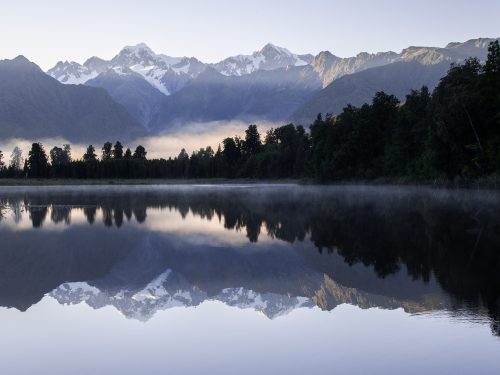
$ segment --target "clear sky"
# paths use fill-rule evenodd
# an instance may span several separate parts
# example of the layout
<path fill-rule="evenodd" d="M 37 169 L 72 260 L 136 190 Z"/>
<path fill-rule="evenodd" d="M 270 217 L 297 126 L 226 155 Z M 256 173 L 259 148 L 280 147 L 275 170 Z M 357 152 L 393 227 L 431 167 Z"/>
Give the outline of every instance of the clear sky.
<path fill-rule="evenodd" d="M 464 41 L 473 37 L 500 37 L 500 0 L 421 0 L 417 1 L 371 0 L 211 0 L 156 0 L 124 0 L 120 1 L 92 0 L 0 0 L 0 59 L 15 57 L 21 53 L 47 70 L 59 60 L 72 60 L 80 62 L 93 55 L 111 59 L 123 46 L 144 42 L 157 52 L 175 56 L 195 56 L 206 62 L 214 62 L 231 55 L 256 51 L 269 41 L 298 53 L 316 53 L 326 49 L 341 57 L 354 55 L 361 51 L 373 52 L 389 50 L 399 51 L 410 45 L 442 46 L 452 41 Z"/>

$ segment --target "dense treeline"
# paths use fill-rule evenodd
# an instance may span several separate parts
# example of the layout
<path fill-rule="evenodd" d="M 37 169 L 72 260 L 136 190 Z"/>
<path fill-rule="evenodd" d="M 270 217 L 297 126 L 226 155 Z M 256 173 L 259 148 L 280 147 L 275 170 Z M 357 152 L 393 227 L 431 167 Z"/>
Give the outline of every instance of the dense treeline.
<path fill-rule="evenodd" d="M 53 147 L 48 156 L 40 143 L 34 143 L 23 166 L 21 151 L 17 148 L 13 151 L 9 166 L 5 167 L 0 151 L 0 174 L 7 177 L 108 178 L 311 178 L 325 181 L 359 179 L 367 180 L 382 177 L 410 177 L 416 179 L 453 178 L 474 178 L 500 173 L 500 46 L 497 40 L 490 45 L 488 58 L 484 66 L 474 57 L 461 64 L 452 66 L 432 94 L 426 87 L 408 94 L 403 104 L 395 97 L 379 91 L 370 103 L 358 108 L 348 105 L 339 116 L 319 116 L 307 132 L 304 127 L 291 124 L 272 129 L 262 137 L 255 125 L 249 125 L 244 138 L 237 137 L 224 139 L 216 152 L 209 146 L 189 154 L 183 149 L 176 158 L 147 160 L 145 147 L 138 146 L 133 154 L 129 148 L 124 152 L 121 142 L 103 144 L 100 160 L 91 144 L 81 160 L 71 160 L 71 146 Z"/>
<path fill-rule="evenodd" d="M 337 117 L 320 118 L 311 126 L 312 152 L 311 163 L 315 177 L 326 179 L 367 179 L 383 176 L 407 176 L 419 178 L 429 178 L 444 177 L 450 179 L 457 177 L 471 178 L 496 173 L 500 170 L 500 47 L 498 41 L 490 44 L 488 60 L 483 67 L 477 59 L 468 59 L 461 65 L 453 66 L 432 94 L 425 87 L 408 95 L 403 105 L 395 97 L 381 93 L 376 94 L 371 105 L 365 105 L 360 108 L 348 107 Z"/>

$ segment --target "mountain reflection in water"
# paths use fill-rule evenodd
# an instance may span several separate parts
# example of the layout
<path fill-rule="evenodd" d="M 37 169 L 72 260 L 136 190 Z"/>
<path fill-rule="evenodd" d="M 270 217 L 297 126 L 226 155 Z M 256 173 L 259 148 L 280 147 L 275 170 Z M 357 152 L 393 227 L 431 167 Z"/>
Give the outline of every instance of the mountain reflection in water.
<path fill-rule="evenodd" d="M 220 301 L 231 306 L 254 309 L 273 319 L 297 308 L 319 307 L 326 311 L 346 302 L 364 308 L 403 309 L 410 313 L 444 311 L 451 316 L 489 323 L 495 336 L 500 333 L 500 194 L 488 191 L 454 191 L 404 187 L 323 187 L 268 185 L 230 186 L 217 186 L 0 188 L 0 305 L 24 311 L 49 294 L 62 304 L 86 303 L 94 308 L 113 306 L 127 317 L 148 321 L 157 311 L 176 306 L 197 306 L 208 300 Z"/>

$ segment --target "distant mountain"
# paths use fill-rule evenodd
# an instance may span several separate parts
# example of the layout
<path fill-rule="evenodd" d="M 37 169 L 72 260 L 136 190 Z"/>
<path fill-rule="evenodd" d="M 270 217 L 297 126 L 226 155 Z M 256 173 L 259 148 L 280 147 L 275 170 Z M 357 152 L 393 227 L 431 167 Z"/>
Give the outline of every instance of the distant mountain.
<path fill-rule="evenodd" d="M 403 101 L 411 89 L 420 89 L 423 85 L 427 86 L 432 90 L 446 73 L 452 63 L 458 63 L 470 57 L 476 57 L 482 61 L 486 61 L 489 45 L 494 39 L 483 39 L 468 40 L 464 43 L 450 43 L 445 48 L 423 47 L 410 47 L 397 54 L 392 52 L 375 54 L 359 54 L 355 58 L 343 59 L 338 58 L 327 52 L 320 53 L 311 64 L 322 79 L 324 89 L 314 94 L 311 98 L 295 111 L 289 120 L 295 123 L 308 124 L 320 113 L 338 114 L 348 103 L 357 106 L 370 102 L 376 92 L 381 91 L 394 95 Z"/>
<path fill-rule="evenodd" d="M 60 61 L 53 68 L 48 71 L 49 75 L 56 79 L 62 83 L 67 84 L 83 84 L 89 80 L 95 78 L 100 72 L 101 68 L 95 69 L 91 69 L 85 65 L 81 65 L 75 62 L 64 62 Z"/>
<path fill-rule="evenodd" d="M 378 54 L 359 53 L 356 57 L 344 58 L 340 58 L 327 51 L 323 51 L 318 54 L 310 64 L 321 79 L 323 87 L 325 87 L 335 80 L 345 75 L 351 74 L 371 68 L 390 64 L 398 60 L 399 55 L 393 52 L 377 53 Z"/>
<path fill-rule="evenodd" d="M 400 53 L 390 52 L 382 52 L 371 54 L 363 52 L 354 57 L 344 58 L 340 58 L 327 51 L 322 52 L 315 57 L 311 64 L 315 71 L 321 78 L 324 87 L 345 75 L 353 74 L 364 70 L 387 65 L 399 62 L 410 62 L 415 61 L 425 66 L 436 65 L 446 62 L 450 63 L 462 61 L 470 57 L 477 57 L 483 61 L 487 58 L 488 44 L 495 39 L 482 38 L 472 40 L 462 43 L 450 43 L 445 48 L 431 47 L 410 47 L 404 50 Z"/>
<path fill-rule="evenodd" d="M 274 70 L 282 68 L 297 66 L 304 66 L 310 64 L 315 56 L 309 54 L 303 55 L 296 55 L 285 48 L 279 47 L 269 43 L 264 46 L 260 51 L 256 51 L 251 55 L 239 55 L 228 58 L 218 63 L 212 65 L 212 67 L 222 74 L 228 76 L 240 76 L 252 73 L 259 70 Z"/>
<path fill-rule="evenodd" d="M 398 62 L 383 66 L 366 70 L 353 74 L 344 76 L 334 81 L 324 89 L 315 94 L 299 108 L 295 112 L 289 119 L 292 123 L 307 125 L 320 113 L 338 114 L 349 104 L 356 106 L 360 106 L 366 103 L 370 103 L 375 94 L 380 91 L 394 95 L 403 101 L 408 93 L 413 89 L 418 89 L 425 85 L 432 90 L 446 73 L 451 65 L 447 62 L 443 62 L 433 65 L 423 65 L 415 60 L 410 62 Z"/>
<path fill-rule="evenodd" d="M 344 58 L 338 57 L 328 51 L 323 51 L 316 56 L 295 54 L 286 49 L 269 43 L 260 50 L 248 55 L 240 55 L 229 57 L 215 64 L 206 64 L 193 57 L 172 57 L 154 52 L 145 44 L 124 47 L 115 57 L 108 61 L 95 57 L 88 59 L 83 65 L 73 62 L 60 62 L 47 73 L 61 82 L 68 84 L 83 84 L 105 88 L 116 101 L 124 106 L 133 117 L 142 124 L 146 131 L 156 133 L 164 131 L 175 125 L 190 121 L 225 120 L 238 119 L 284 121 L 291 119 L 305 123 L 311 121 L 316 115 L 315 111 L 336 113 L 349 103 L 359 105 L 370 99 L 373 93 L 384 89 L 402 99 L 409 89 L 418 89 L 423 83 L 433 88 L 446 71 L 445 67 L 473 56 L 485 61 L 488 44 L 494 39 L 480 38 L 461 43 L 451 43 L 444 47 L 410 47 L 400 52 L 360 53 L 353 57 Z M 384 81 L 374 75 L 378 72 L 383 73 Z M 343 76 L 356 76 L 337 83 Z M 371 71 L 383 67 L 391 67 L 386 69 Z M 355 75 L 367 71 L 371 73 Z"/>
<path fill-rule="evenodd" d="M 10 60 L 0 60 L 0 138 L 12 138 L 16 137 L 34 140 L 47 137 L 62 137 L 74 142 L 81 142 L 100 141 L 110 139 L 131 139 L 144 134 L 143 128 L 128 114 L 125 108 L 115 102 L 107 92 L 103 89 L 84 86 L 64 85 L 44 73 L 39 67 L 22 56 Z"/>
<path fill-rule="evenodd" d="M 96 77 L 86 82 L 88 86 L 104 88 L 118 103 L 124 106 L 136 121 L 147 126 L 155 109 L 165 97 L 161 92 L 146 81 L 139 74 L 134 72 L 127 68 L 114 68 L 100 74 Z"/>
<path fill-rule="evenodd" d="M 107 61 L 94 57 L 89 59 L 82 65 L 75 62 L 60 62 L 46 73 L 66 84 L 82 84 L 105 88 L 116 101 L 125 106 L 129 113 L 147 129 L 155 125 L 152 121 L 154 111 L 164 113 L 170 111 L 171 105 L 162 106 L 158 104 L 163 101 L 156 91 L 165 96 L 176 94 L 192 81 L 195 87 L 206 84 L 206 78 L 195 79 L 208 68 L 221 74 L 220 82 L 214 86 L 214 90 L 208 89 L 212 96 L 219 94 L 218 88 L 225 83 L 222 76 L 237 77 L 250 74 L 255 72 L 276 70 L 282 68 L 308 65 L 313 59 L 313 55 L 296 55 L 284 48 L 269 44 L 251 55 L 241 55 L 228 58 L 217 64 L 205 64 L 194 58 L 169 56 L 155 53 L 145 44 L 125 47 L 111 60 Z M 158 115 L 162 118 L 180 118 L 179 113 L 188 113 L 190 118 L 214 118 L 213 113 L 202 116 L 194 114 L 199 109 L 192 107 L 175 108 L 169 116 Z M 179 103 L 186 106 L 186 95 L 194 98 L 200 94 L 191 94 L 192 87 L 174 100 L 163 100 L 164 103 Z M 273 117 L 275 115 L 266 113 L 263 108 L 257 109 L 261 118 Z M 240 106 L 236 108 L 236 115 L 244 115 L 245 109 Z M 211 112 L 232 112 L 228 107 L 225 111 L 214 110 Z M 285 116 L 289 114 L 296 106 L 287 110 Z M 156 90 L 148 90 L 145 85 L 149 85 Z M 206 98 L 205 103 L 211 102 L 210 98 Z M 246 94 L 238 92 L 237 97 Z M 235 82 L 232 87 L 241 85 Z M 245 91 L 252 91 L 249 86 Z M 272 112 L 278 112 L 283 110 L 277 109 Z M 229 118 L 224 114 L 222 118 Z M 270 99 L 271 104 L 276 102 Z M 252 97 L 251 93 L 247 96 Z"/>
<path fill-rule="evenodd" d="M 93 57 L 89 59 L 82 65 L 75 62 L 59 62 L 51 69 L 47 73 L 61 82 L 67 84 L 84 84 L 95 78 L 100 74 L 107 72 L 112 69 L 116 70 L 120 69 L 123 74 L 129 74 L 134 73 L 138 74 L 147 82 L 165 95 L 169 95 L 183 87 L 187 82 L 198 75 L 205 69 L 206 65 L 194 58 L 180 57 L 172 57 L 161 54 L 156 54 L 145 44 L 142 43 L 135 46 L 128 46 L 123 48 L 114 58 L 109 61 L 103 60 L 97 57 Z"/>
<path fill-rule="evenodd" d="M 96 77 L 100 74 L 109 70 L 119 68 L 124 70 L 128 69 L 138 74 L 164 94 L 169 95 L 178 91 L 190 80 L 196 77 L 208 67 L 211 67 L 220 73 L 227 76 L 240 76 L 252 73 L 259 70 L 272 70 L 289 67 L 309 65 L 313 60 L 314 56 L 309 54 L 299 55 L 293 53 L 286 49 L 269 43 L 260 50 L 255 52 L 251 55 L 240 55 L 227 58 L 217 64 L 206 64 L 193 57 L 172 57 L 162 54 L 156 54 L 144 42 L 137 45 L 124 47 L 115 57 L 108 61 L 95 57 L 90 58 L 81 65 L 75 62 L 59 62 L 51 69 L 47 73 L 61 82 L 67 84 L 83 84 Z"/>
<path fill-rule="evenodd" d="M 322 86 L 310 67 L 304 68 L 279 69 L 271 71 L 260 70 L 248 75 L 238 76 L 227 76 L 223 75 L 212 68 L 208 68 L 199 76 L 191 81 L 180 91 L 164 99 L 158 109 L 158 114 L 152 119 L 151 128 L 158 132 L 175 125 L 190 121 L 207 121 L 239 119 L 249 121 L 265 120 L 280 121 L 287 118 L 297 108 Z"/>

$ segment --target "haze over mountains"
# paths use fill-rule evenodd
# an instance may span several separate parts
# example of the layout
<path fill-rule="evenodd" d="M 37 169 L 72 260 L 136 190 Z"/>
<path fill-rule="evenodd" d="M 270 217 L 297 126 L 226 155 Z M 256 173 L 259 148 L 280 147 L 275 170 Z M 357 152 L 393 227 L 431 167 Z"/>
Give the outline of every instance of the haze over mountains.
<path fill-rule="evenodd" d="M 46 137 L 63 137 L 72 141 L 94 141 L 122 134 L 129 139 L 144 135 L 144 130 L 128 113 L 123 106 L 116 103 L 104 89 L 87 86 L 64 85 L 47 75 L 36 65 L 20 56 L 12 60 L 6 60 L 0 61 L 0 138 L 16 138 L 38 139 Z"/>
<path fill-rule="evenodd" d="M 445 48 L 429 47 L 410 47 L 400 52 L 361 53 L 354 57 L 340 58 L 325 50 L 316 56 L 295 54 L 284 48 L 269 44 L 252 54 L 229 57 L 215 64 L 207 64 L 193 57 L 174 57 L 156 53 L 144 44 L 125 47 L 109 61 L 92 56 L 82 64 L 74 62 L 59 62 L 45 74 L 37 67 L 22 58 L 0 62 L 0 82 L 10 82 L 0 86 L 0 136 L 5 137 L 35 137 L 59 135 L 73 141 L 133 138 L 145 134 L 156 135 L 187 123 L 223 120 L 241 120 L 249 122 L 264 120 L 279 122 L 293 121 L 297 124 L 308 125 L 319 112 L 337 114 L 346 104 L 361 105 L 370 100 L 375 93 L 382 90 L 403 100 L 409 90 L 420 88 L 423 84 L 433 89 L 452 63 L 460 62 L 471 56 L 485 61 L 488 45 L 493 39 L 482 38 L 460 43 L 450 43 Z M 29 80 L 21 66 L 29 66 L 31 71 Z M 73 95 L 71 99 L 60 99 L 66 95 Z"/>

